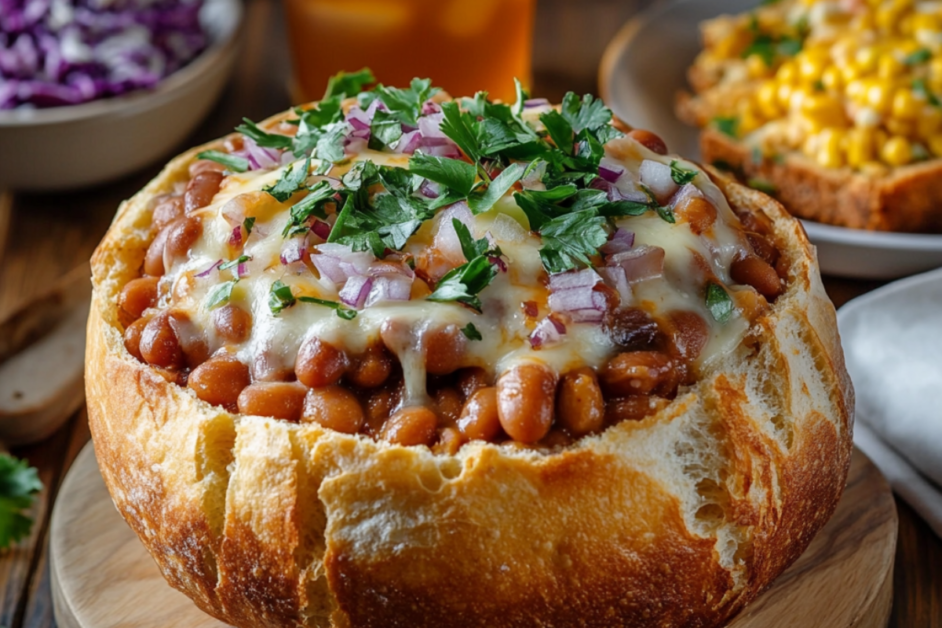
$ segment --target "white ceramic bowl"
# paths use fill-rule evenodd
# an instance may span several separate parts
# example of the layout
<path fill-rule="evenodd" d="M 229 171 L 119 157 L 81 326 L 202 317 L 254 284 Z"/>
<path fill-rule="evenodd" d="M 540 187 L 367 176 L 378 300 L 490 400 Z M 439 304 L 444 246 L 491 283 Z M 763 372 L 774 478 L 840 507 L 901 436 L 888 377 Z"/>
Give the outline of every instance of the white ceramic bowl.
<path fill-rule="evenodd" d="M 207 0 L 199 17 L 211 40 L 206 50 L 190 63 L 165 79 L 154 89 L 77 105 L 45 109 L 0 111 L 0 189 L 33 190 L 51 190 L 82 187 L 111 180 L 144 167 L 164 157 L 177 147 L 205 116 L 217 99 L 234 65 L 238 44 L 238 34 L 242 19 L 241 0 Z"/>
<path fill-rule="evenodd" d="M 674 113 L 675 98 L 679 91 L 687 89 L 686 71 L 701 48 L 699 25 L 701 21 L 726 13 L 740 13 L 757 6 L 757 0 L 672 0 L 656 4 L 625 25 L 607 48 L 600 67 L 599 80 L 600 93 L 613 112 L 630 124 L 651 130 L 662 136 L 672 150 L 693 159 L 699 159 L 699 131 L 678 120 Z M 820 266 L 824 273 L 857 278 L 892 279 L 942 266 L 942 235 L 870 232 L 803 221 L 810 240 L 817 246 Z"/>

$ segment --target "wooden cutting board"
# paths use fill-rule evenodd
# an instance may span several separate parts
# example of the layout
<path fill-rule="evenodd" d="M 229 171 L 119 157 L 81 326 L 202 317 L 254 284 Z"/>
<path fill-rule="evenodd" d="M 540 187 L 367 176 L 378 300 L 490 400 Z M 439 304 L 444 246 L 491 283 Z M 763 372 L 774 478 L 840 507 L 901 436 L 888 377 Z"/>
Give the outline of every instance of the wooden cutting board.
<path fill-rule="evenodd" d="M 55 617 L 60 628 L 165 628 L 172 626 L 191 628 L 224 628 L 224 624 L 198 610 L 189 599 L 166 584 L 151 558 L 114 508 L 98 469 L 90 443 L 77 459 L 61 489 L 51 522 L 50 553 Z M 807 628 L 886 628 L 892 603 L 892 578 L 897 532 L 897 517 L 892 494 L 881 474 L 863 454 L 855 451 L 846 490 L 833 518 L 816 537 L 807 552 L 727 628 L 779 628 L 786 625 Z"/>

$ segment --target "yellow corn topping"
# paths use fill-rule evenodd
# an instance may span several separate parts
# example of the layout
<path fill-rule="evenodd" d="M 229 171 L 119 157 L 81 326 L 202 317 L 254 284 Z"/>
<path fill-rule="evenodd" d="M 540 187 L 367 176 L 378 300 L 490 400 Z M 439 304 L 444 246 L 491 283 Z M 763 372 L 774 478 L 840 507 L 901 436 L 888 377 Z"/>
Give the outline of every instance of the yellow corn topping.
<path fill-rule="evenodd" d="M 713 97 L 704 100 L 717 110 L 711 112 L 722 131 L 753 140 L 765 153 L 799 151 L 825 168 L 850 168 L 867 173 L 877 167 L 899 167 L 924 159 L 942 157 L 942 0 L 779 0 L 768 2 L 748 14 L 720 17 L 703 24 L 706 46 L 696 63 L 712 81 Z"/>

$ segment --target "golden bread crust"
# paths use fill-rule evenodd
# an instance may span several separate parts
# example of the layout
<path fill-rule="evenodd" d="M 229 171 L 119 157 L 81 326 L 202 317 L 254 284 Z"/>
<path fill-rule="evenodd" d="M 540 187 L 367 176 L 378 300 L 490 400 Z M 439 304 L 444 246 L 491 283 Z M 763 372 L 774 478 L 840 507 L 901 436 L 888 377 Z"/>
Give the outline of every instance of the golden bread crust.
<path fill-rule="evenodd" d="M 795 560 L 830 516 L 843 489 L 851 451 L 853 392 L 844 367 L 833 308 L 823 292 L 813 250 L 799 225 L 770 198 L 711 173 L 734 207 L 767 214 L 789 268 L 788 289 L 756 324 L 747 341 L 658 414 L 639 422 L 625 422 L 552 455 L 476 442 L 462 448 L 456 456 L 434 456 L 424 447 L 405 448 L 273 419 L 235 415 L 205 403 L 126 353 L 115 309 L 122 284 L 138 274 L 150 237 L 151 200 L 183 179 L 196 154 L 217 142 L 176 157 L 152 183 L 123 205 L 93 259 L 94 297 L 89 321 L 86 378 L 90 422 L 99 463 L 116 506 L 144 543 L 170 584 L 187 594 L 205 611 L 235 626 L 436 627 L 447 626 L 653 626 L 706 627 L 722 625 Z"/>

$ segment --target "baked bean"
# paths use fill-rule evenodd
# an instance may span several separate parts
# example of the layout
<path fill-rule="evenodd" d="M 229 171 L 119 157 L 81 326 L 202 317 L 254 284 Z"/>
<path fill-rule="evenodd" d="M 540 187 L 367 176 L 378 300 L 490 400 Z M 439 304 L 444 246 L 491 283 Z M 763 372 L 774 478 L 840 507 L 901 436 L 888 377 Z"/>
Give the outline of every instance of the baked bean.
<path fill-rule="evenodd" d="M 173 222 L 184 215 L 183 196 L 171 196 L 166 198 L 156 205 L 153 211 L 152 216 L 151 223 L 153 227 L 159 230 Z"/>
<path fill-rule="evenodd" d="M 477 390 L 488 386 L 489 379 L 487 373 L 483 368 L 477 367 L 469 367 L 460 370 L 457 375 L 457 382 L 458 386 L 465 398 L 467 398 L 474 394 Z"/>
<path fill-rule="evenodd" d="M 462 412 L 463 401 L 461 394 L 457 389 L 450 387 L 443 387 L 436 391 L 434 397 L 435 412 L 439 416 L 443 426 L 454 426 Z"/>
<path fill-rule="evenodd" d="M 633 129 L 627 133 L 627 136 L 640 143 L 650 150 L 658 154 L 663 155 L 668 154 L 668 149 L 666 143 L 657 135 L 650 131 L 641 129 Z"/>
<path fill-rule="evenodd" d="M 155 305 L 158 297 L 158 285 L 159 279 L 155 277 L 143 277 L 129 281 L 123 288 L 118 301 L 120 307 L 132 322 L 139 319 L 145 310 Z"/>
<path fill-rule="evenodd" d="M 426 363 L 426 369 L 429 374 L 442 375 L 451 373 L 461 367 L 461 363 L 464 357 L 467 342 L 466 338 L 457 325 L 448 325 L 426 331 L 423 341 L 423 345 Z"/>
<path fill-rule="evenodd" d="M 185 365 L 185 356 L 175 333 L 170 324 L 170 313 L 165 311 L 158 314 L 151 319 L 142 330 L 139 345 L 141 357 L 149 364 L 160 367 L 178 369 Z"/>
<path fill-rule="evenodd" d="M 605 418 L 607 424 L 612 425 L 628 420 L 636 421 L 655 414 L 668 405 L 669 401 L 664 398 L 646 395 L 637 395 L 628 397 L 611 399 L 607 402 Z"/>
<path fill-rule="evenodd" d="M 434 412 L 428 408 L 420 406 L 416 406 L 401 409 L 388 419 L 382 430 L 381 438 L 390 443 L 405 446 L 430 445 L 435 441 L 438 418 Z"/>
<path fill-rule="evenodd" d="M 291 383 L 281 382 L 256 382 L 243 389 L 239 395 L 237 403 L 239 412 L 243 414 L 271 417 L 296 422 L 300 420 L 307 390 L 304 386 L 296 382 Z"/>
<path fill-rule="evenodd" d="M 464 443 L 464 439 L 460 432 L 456 428 L 448 427 L 440 431 L 437 442 L 433 445 L 432 450 L 436 455 L 455 455 Z"/>
<path fill-rule="evenodd" d="M 290 363 L 281 353 L 278 348 L 272 347 L 269 340 L 253 357 L 251 367 L 252 381 L 279 382 L 287 382 L 295 380 L 294 364 Z"/>
<path fill-rule="evenodd" d="M 124 338 L 124 344 L 127 351 L 139 361 L 143 361 L 140 349 L 141 338 L 144 328 L 150 320 L 150 317 L 142 317 L 135 321 L 125 329 Z"/>
<path fill-rule="evenodd" d="M 688 311 L 675 311 L 667 314 L 667 324 L 671 328 L 673 341 L 680 358 L 689 361 L 696 360 L 709 340 L 709 327 L 706 321 L 696 312 Z"/>
<path fill-rule="evenodd" d="M 775 270 L 778 275 L 783 281 L 787 281 L 789 270 L 789 263 L 787 257 L 780 255 L 775 265 Z"/>
<path fill-rule="evenodd" d="M 248 337 L 252 322 L 252 318 L 250 314 L 240 307 L 230 303 L 215 310 L 212 315 L 212 321 L 217 334 L 224 340 L 229 343 L 241 343 Z"/>
<path fill-rule="evenodd" d="M 339 381 L 347 367 L 347 359 L 345 353 L 327 342 L 313 336 L 301 346 L 295 365 L 295 370 L 298 380 L 307 386 L 314 388 L 332 385 Z"/>
<path fill-rule="evenodd" d="M 660 331 L 656 322 L 644 310 L 634 307 L 627 307 L 609 311 L 606 315 L 603 324 L 605 330 L 616 345 L 622 350 L 633 351 L 648 350 L 654 348 L 660 340 Z"/>
<path fill-rule="evenodd" d="M 585 366 L 570 372 L 563 376 L 559 383 L 556 402 L 556 411 L 557 423 L 573 436 L 578 437 L 600 430 L 604 424 L 605 404 L 594 370 Z"/>
<path fill-rule="evenodd" d="M 501 375 L 497 383 L 497 396 L 498 414 L 501 425 L 508 435 L 515 440 L 522 443 L 535 443 L 547 434 L 553 422 L 553 409 L 555 396 L 556 376 L 547 366 L 535 363 L 524 363 L 513 367 Z"/>
<path fill-rule="evenodd" d="M 167 238 L 169 234 L 170 228 L 169 226 L 162 229 L 157 235 L 149 246 L 145 256 L 144 265 L 143 269 L 145 274 L 151 276 L 159 277 L 165 274 L 164 259 L 164 251 L 166 247 Z"/>
<path fill-rule="evenodd" d="M 745 230 L 757 233 L 761 235 L 766 236 L 772 233 L 772 222 L 765 216 L 761 214 L 747 211 L 737 214 Z"/>
<path fill-rule="evenodd" d="M 222 406 L 234 411 L 237 409 L 241 392 L 251 383 L 248 367 L 236 358 L 227 355 L 211 358 L 199 365 L 190 373 L 187 383 L 187 387 L 193 390 L 198 398 L 211 404 Z"/>
<path fill-rule="evenodd" d="M 200 159 L 191 163 L 188 168 L 188 175 L 192 178 L 204 172 L 217 172 L 222 173 L 226 168 L 225 166 L 215 161 L 204 159 Z"/>
<path fill-rule="evenodd" d="M 168 231 L 164 254 L 164 265 L 171 263 L 175 260 L 187 257 L 190 249 L 202 233 L 202 223 L 197 216 L 188 216 L 178 220 L 168 227 Z"/>
<path fill-rule="evenodd" d="M 218 171 L 203 171 L 196 175 L 188 182 L 184 196 L 184 204 L 185 212 L 188 213 L 206 206 L 210 204 L 214 196 L 218 193 L 223 177 L 222 173 Z"/>
<path fill-rule="evenodd" d="M 775 266 L 779 256 L 778 250 L 763 236 L 754 232 L 747 232 L 746 236 L 755 253 L 762 259 L 771 266 Z"/>
<path fill-rule="evenodd" d="M 348 381 L 355 386 L 362 388 L 376 388 L 386 382 L 392 370 L 392 358 L 388 352 L 382 344 L 376 343 L 371 345 L 364 354 L 356 358 L 347 373 Z"/>
<path fill-rule="evenodd" d="M 499 418 L 496 387 L 484 387 L 473 393 L 464 405 L 457 423 L 458 428 L 465 437 L 470 440 L 494 441 L 501 432 L 501 423 Z"/>
<path fill-rule="evenodd" d="M 178 310 L 170 310 L 168 321 L 177 339 L 185 358 L 187 365 L 194 368 L 209 359 L 209 348 L 204 331 L 201 326 L 192 321 L 190 317 L 186 312 Z"/>
<path fill-rule="evenodd" d="M 599 374 L 599 378 L 608 395 L 615 396 L 646 395 L 672 379 L 673 361 L 664 353 L 657 351 L 634 351 L 619 354 L 606 364 Z"/>
<path fill-rule="evenodd" d="M 341 386 L 333 385 L 314 389 L 308 391 L 304 400 L 302 415 L 302 421 L 316 423 L 324 427 L 341 433 L 352 434 L 358 433 L 364 422 L 365 417 L 361 405 L 354 394 Z"/>
<path fill-rule="evenodd" d="M 684 221 L 688 223 L 693 233 L 699 235 L 711 229 L 717 217 L 717 211 L 715 206 L 707 199 L 699 196 L 688 196 L 683 203 L 679 203 L 675 208 L 675 213 Z"/>
<path fill-rule="evenodd" d="M 775 269 L 766 262 L 754 254 L 749 254 L 734 261 L 730 269 L 730 277 L 738 283 L 751 286 L 768 299 L 775 299 L 782 291 L 782 282 Z"/>
<path fill-rule="evenodd" d="M 365 431 L 374 438 L 379 436 L 386 421 L 393 412 L 395 408 L 398 404 L 401 396 L 398 389 L 387 388 L 372 391 L 367 401 Z"/>
<path fill-rule="evenodd" d="M 552 429 L 540 442 L 540 446 L 548 448 L 567 447 L 575 441 L 571 436 L 561 429 Z"/>

